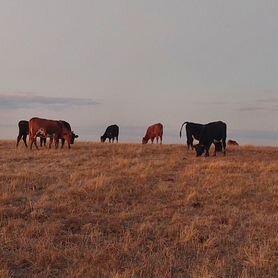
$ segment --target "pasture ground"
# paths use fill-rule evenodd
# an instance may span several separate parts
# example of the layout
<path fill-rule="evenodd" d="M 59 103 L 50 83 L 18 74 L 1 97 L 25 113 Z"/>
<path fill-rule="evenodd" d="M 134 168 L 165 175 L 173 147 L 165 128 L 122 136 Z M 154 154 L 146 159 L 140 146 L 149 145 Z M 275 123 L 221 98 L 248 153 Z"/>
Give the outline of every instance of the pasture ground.
<path fill-rule="evenodd" d="M 271 278 L 278 277 L 278 148 L 248 146 L 228 148 L 226 156 L 196 158 L 194 152 L 188 150 L 182 145 L 109 144 L 78 142 L 69 150 L 42 149 L 29 151 L 21 144 L 19 149 L 15 149 L 15 141 L 0 141 L 0 277 L 112 277 L 117 278 L 140 277 L 170 277 L 201 278 L 210 277 Z"/>

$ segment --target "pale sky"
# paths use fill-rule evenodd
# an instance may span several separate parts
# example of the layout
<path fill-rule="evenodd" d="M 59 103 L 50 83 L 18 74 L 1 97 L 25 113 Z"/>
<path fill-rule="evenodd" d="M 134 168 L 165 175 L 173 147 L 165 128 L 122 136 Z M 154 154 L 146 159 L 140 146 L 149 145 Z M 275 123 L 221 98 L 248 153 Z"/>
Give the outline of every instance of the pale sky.
<path fill-rule="evenodd" d="M 178 135 L 181 124 L 185 121 L 204 123 L 217 120 L 226 121 L 228 128 L 228 137 L 245 144 L 264 144 L 275 145 L 278 141 L 278 0 L 240 0 L 228 1 L 218 0 L 182 1 L 144 0 L 132 1 L 112 0 L 108 1 L 32 0 L 1 0 L 0 5 L 0 139 L 15 139 L 18 133 L 17 122 L 22 119 L 29 119 L 35 116 L 53 119 L 62 119 L 70 122 L 74 131 L 80 136 L 80 140 L 99 140 L 107 125 L 117 123 L 120 127 L 120 137 L 123 141 L 140 142 L 148 125 L 158 122 L 164 123 L 165 143 L 181 143 Z"/>

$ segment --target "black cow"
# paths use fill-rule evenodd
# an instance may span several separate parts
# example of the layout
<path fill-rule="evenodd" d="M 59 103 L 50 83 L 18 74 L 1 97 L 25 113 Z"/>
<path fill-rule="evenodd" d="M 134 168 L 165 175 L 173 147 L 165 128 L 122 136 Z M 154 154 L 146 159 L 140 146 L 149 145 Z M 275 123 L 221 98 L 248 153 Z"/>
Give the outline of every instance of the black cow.
<path fill-rule="evenodd" d="M 113 143 L 115 138 L 118 143 L 119 129 L 119 127 L 118 126 L 114 124 L 115 125 L 111 125 L 107 127 L 104 134 L 100 137 L 102 143 L 103 141 L 104 143 L 107 138 L 109 139 L 109 142 L 111 142 L 111 138 Z"/>
<path fill-rule="evenodd" d="M 195 147 L 196 152 L 196 156 L 200 156 L 202 155 L 204 151 L 206 151 L 205 156 L 209 156 L 209 149 L 211 145 L 214 141 L 221 142 L 222 144 L 223 150 L 223 154 L 226 155 L 226 140 L 227 128 L 226 123 L 225 123 L 221 121 L 216 121 L 218 122 L 212 122 L 207 124 L 203 126 L 200 137 L 199 143 Z M 220 146 L 216 147 L 215 148 L 214 156 L 215 154 L 216 156 L 216 152 L 219 147 Z"/>
<path fill-rule="evenodd" d="M 17 139 L 17 143 L 16 146 L 17 148 L 21 139 L 22 138 L 26 148 L 28 148 L 26 140 L 27 136 L 29 133 L 29 122 L 25 120 L 22 120 L 18 122 L 19 132 Z"/>
<path fill-rule="evenodd" d="M 185 124 L 186 124 L 185 128 L 186 130 L 187 142 L 188 150 L 190 146 L 193 151 L 193 140 L 195 139 L 199 141 L 200 140 L 200 136 L 202 131 L 202 129 L 204 125 L 202 124 L 190 122 L 188 122 L 187 121 L 183 123 L 180 130 L 180 138 L 182 135 L 182 129 Z"/>

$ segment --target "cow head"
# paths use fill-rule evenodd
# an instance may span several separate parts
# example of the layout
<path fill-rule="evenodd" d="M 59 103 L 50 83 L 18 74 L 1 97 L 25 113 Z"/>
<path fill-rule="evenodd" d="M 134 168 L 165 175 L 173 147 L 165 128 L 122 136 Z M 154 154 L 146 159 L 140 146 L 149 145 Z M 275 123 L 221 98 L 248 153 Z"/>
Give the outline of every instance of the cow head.
<path fill-rule="evenodd" d="M 146 137 L 143 137 L 142 140 L 142 144 L 147 144 L 148 140 Z"/>
<path fill-rule="evenodd" d="M 74 142 L 75 138 L 76 138 L 80 137 L 73 132 L 74 131 L 69 131 L 69 130 L 64 128 L 63 131 L 63 137 L 68 143 L 69 144 L 74 144 Z"/>
<path fill-rule="evenodd" d="M 204 152 L 205 148 L 205 146 L 200 144 L 197 144 L 192 147 L 194 147 L 196 151 L 196 155 L 197 157 L 201 156 Z"/>
<path fill-rule="evenodd" d="M 72 131 L 71 130 L 70 143 L 70 144 L 74 144 L 74 142 L 75 138 L 76 138 L 80 137 L 77 135 Z"/>
<path fill-rule="evenodd" d="M 105 136 L 102 135 L 100 138 L 101 142 L 104 143 L 106 139 Z"/>

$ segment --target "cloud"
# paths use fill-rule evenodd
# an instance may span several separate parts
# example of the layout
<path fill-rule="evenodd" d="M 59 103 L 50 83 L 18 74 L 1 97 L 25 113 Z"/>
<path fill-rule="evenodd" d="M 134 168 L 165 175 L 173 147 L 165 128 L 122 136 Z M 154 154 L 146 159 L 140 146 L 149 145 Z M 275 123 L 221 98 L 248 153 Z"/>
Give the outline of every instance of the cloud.
<path fill-rule="evenodd" d="M 50 97 L 34 95 L 0 95 L 0 109 L 14 110 L 19 109 L 25 109 L 44 106 L 49 109 L 66 108 L 74 106 L 84 106 L 99 105 L 100 103 L 91 99 L 85 98 L 76 98 L 54 97 Z"/>
<path fill-rule="evenodd" d="M 256 111 L 261 111 L 266 110 L 266 107 L 258 106 L 247 106 L 243 107 L 240 107 L 238 110 L 242 112 L 248 112 L 253 111 L 251 112 Z"/>
<path fill-rule="evenodd" d="M 275 96 L 266 96 L 266 97 L 254 100 L 252 104 L 244 104 L 246 105 L 241 107 L 237 110 L 244 112 L 248 112 L 265 111 L 273 111 L 277 109 L 278 102 L 278 98 Z"/>
<path fill-rule="evenodd" d="M 272 103 L 276 104 L 274 103 L 278 104 L 278 98 L 276 97 L 269 97 L 265 98 L 259 99 L 255 102 L 259 103 L 268 104 L 274 104 Z"/>
<path fill-rule="evenodd" d="M 194 101 L 193 104 L 202 105 L 220 105 L 218 106 L 226 105 L 230 104 L 230 102 L 226 101 Z"/>

